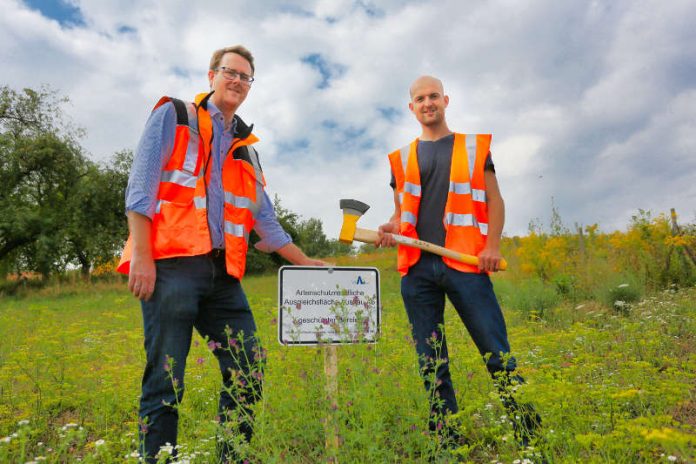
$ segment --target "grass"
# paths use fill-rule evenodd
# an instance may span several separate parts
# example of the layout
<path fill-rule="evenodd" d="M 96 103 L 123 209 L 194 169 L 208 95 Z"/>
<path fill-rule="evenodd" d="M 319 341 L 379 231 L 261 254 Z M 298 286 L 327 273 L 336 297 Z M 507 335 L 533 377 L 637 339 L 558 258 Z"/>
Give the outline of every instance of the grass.
<path fill-rule="evenodd" d="M 512 429 L 476 349 L 452 308 L 447 308 L 447 333 L 454 381 L 461 409 L 459 415 L 469 444 L 453 451 L 444 450 L 425 430 L 427 407 L 399 291 L 393 253 L 376 253 L 358 258 L 340 258 L 338 265 L 378 266 L 382 283 L 382 337 L 376 345 L 339 346 L 338 396 L 334 413 L 339 425 L 338 463 L 520 462 L 542 452 L 551 463 L 696 462 L 696 288 L 674 289 L 634 300 L 627 311 L 619 311 L 600 298 L 576 301 L 558 297 L 548 285 L 533 281 L 518 282 L 502 274 L 494 279 L 505 312 L 513 353 L 527 382 L 519 391 L 520 398 L 534 403 L 544 420 L 543 440 L 535 450 L 520 450 L 514 442 Z M 0 300 L 0 462 L 112 462 L 136 462 L 137 399 L 144 360 L 140 308 L 122 284 L 103 284 L 91 286 L 75 285 L 50 288 Z M 326 463 L 323 423 L 332 409 L 325 398 L 322 347 L 288 347 L 277 344 L 277 276 L 245 278 L 244 285 L 259 328 L 259 336 L 268 353 L 263 400 L 258 405 L 256 435 L 248 451 L 252 463 Z M 202 338 L 196 336 L 187 365 L 186 390 L 180 414 L 180 456 L 191 462 L 213 462 L 216 404 L 220 378 L 216 363 Z"/>

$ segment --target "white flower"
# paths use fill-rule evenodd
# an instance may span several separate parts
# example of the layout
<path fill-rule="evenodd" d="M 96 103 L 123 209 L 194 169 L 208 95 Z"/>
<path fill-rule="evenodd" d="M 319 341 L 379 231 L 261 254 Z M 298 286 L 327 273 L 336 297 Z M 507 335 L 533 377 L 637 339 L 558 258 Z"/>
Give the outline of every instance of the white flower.
<path fill-rule="evenodd" d="M 30 421 L 25 419 L 26 420 L 21 420 L 18 422 L 18 426 L 21 426 L 28 425 Z"/>
<path fill-rule="evenodd" d="M 130 453 L 129 457 L 136 458 L 140 457 L 139 452 L 137 451 L 132 451 L 134 452 Z"/>
<path fill-rule="evenodd" d="M 104 439 L 100 439 L 94 442 L 95 446 L 96 447 L 101 446 L 105 444 L 105 440 Z"/>
<path fill-rule="evenodd" d="M 12 439 L 12 437 L 11 436 L 7 436 L 0 439 L 0 442 L 6 443 L 10 443 Z"/>
<path fill-rule="evenodd" d="M 624 288 L 629 287 L 629 284 L 628 283 L 625 283 L 618 285 L 617 289 L 618 288 Z"/>
<path fill-rule="evenodd" d="M 677 461 L 677 457 L 672 455 L 671 455 L 667 457 L 668 460 L 672 462 L 676 462 Z"/>

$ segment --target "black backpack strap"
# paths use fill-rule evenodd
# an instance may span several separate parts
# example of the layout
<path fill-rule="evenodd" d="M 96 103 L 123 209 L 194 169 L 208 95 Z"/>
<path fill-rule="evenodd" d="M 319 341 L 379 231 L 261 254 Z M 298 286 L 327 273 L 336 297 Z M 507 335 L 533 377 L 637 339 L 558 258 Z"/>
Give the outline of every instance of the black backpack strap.
<path fill-rule="evenodd" d="M 188 113 L 185 102 L 179 99 L 175 98 L 170 98 L 170 100 L 173 104 L 175 108 L 177 116 L 177 125 L 188 125 L 189 123 Z"/>

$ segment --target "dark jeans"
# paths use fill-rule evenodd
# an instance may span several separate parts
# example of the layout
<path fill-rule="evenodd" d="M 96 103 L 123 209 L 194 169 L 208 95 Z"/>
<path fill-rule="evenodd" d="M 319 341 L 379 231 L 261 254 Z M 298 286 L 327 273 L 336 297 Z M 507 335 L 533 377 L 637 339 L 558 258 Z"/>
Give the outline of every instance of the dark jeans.
<path fill-rule="evenodd" d="M 424 252 L 419 260 L 402 279 L 401 292 L 411 326 L 422 375 L 431 401 L 431 414 L 429 423 L 431 430 L 438 429 L 443 425 L 438 423 L 445 414 L 458 412 L 458 408 L 449 368 L 447 343 L 443 332 L 444 324 L 445 295 L 450 300 L 484 359 L 489 372 L 495 379 L 503 377 L 509 381 L 511 372 L 516 368 L 515 359 L 509 355 L 510 350 L 504 319 L 488 275 L 460 272 L 449 267 L 443 262 L 441 257 Z M 521 377 L 515 376 L 515 381 L 522 382 Z"/>
<path fill-rule="evenodd" d="M 142 303 L 145 345 L 147 361 L 142 381 L 142 392 L 139 411 L 140 421 L 141 456 L 147 454 L 148 462 L 153 462 L 161 446 L 168 443 L 173 447 L 177 445 L 178 405 L 183 400 L 184 386 L 184 373 L 194 327 L 203 336 L 209 339 L 209 345 L 218 361 L 223 381 L 218 410 L 221 423 L 228 425 L 235 424 L 248 441 L 252 436 L 251 407 L 261 394 L 262 367 L 263 355 L 255 337 L 256 328 L 253 316 L 240 282 L 226 273 L 224 252 L 215 257 L 207 255 L 156 260 L 156 284 L 154 293 L 150 301 Z M 223 459 L 229 458 L 231 451 L 223 446 L 220 451 Z"/>

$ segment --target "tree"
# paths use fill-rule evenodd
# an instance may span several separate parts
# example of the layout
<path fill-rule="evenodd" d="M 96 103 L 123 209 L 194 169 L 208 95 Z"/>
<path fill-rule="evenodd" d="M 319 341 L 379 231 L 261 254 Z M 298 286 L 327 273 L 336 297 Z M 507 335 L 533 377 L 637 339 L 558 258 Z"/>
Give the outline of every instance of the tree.
<path fill-rule="evenodd" d="M 110 164 L 104 165 L 90 164 L 75 187 L 76 191 L 68 208 L 71 215 L 67 224 L 67 240 L 69 247 L 66 252 L 68 260 L 80 265 L 83 278 L 88 278 L 90 270 L 93 266 L 103 264 L 112 260 L 122 248 L 128 233 L 125 211 L 124 193 L 128 180 L 128 172 L 133 158 L 132 151 L 123 151 L 115 154 Z"/>
<path fill-rule="evenodd" d="M 126 182 L 130 155 L 126 152 L 115 155 L 112 166 L 101 166 L 88 159 L 78 141 L 83 131 L 74 128 L 63 116 L 61 105 L 67 101 L 49 89 L 15 91 L 4 85 L 0 91 L 0 207 L 3 213 L 0 219 L 0 272 L 29 270 L 38 272 L 46 277 L 53 272 L 64 270 L 71 263 L 81 265 L 85 274 L 93 263 L 113 257 L 125 234 L 125 217 L 123 211 L 123 192 Z"/>

